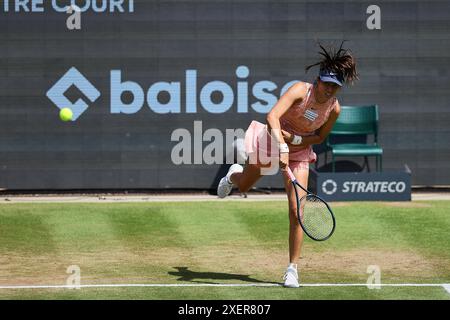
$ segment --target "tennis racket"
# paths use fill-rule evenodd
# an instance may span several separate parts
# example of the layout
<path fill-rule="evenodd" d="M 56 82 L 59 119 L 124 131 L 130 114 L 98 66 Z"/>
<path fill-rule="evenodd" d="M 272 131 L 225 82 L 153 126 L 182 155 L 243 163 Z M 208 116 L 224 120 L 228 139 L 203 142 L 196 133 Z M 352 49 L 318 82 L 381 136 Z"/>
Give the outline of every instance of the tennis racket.
<path fill-rule="evenodd" d="M 335 229 L 336 224 L 334 215 L 329 205 L 322 199 L 316 195 L 310 192 L 302 186 L 300 184 L 296 179 L 289 167 L 287 167 L 286 171 L 295 191 L 297 206 L 297 218 L 304 232 L 312 239 L 318 241 L 324 241 L 331 237 Z M 298 187 L 307 193 L 300 198 Z"/>

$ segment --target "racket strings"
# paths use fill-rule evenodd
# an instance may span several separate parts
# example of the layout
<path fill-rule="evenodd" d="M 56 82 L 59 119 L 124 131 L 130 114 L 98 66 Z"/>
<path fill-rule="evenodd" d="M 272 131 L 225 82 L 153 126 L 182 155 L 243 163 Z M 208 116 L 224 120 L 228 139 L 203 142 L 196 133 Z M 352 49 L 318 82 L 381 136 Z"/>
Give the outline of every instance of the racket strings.
<path fill-rule="evenodd" d="M 301 200 L 301 208 L 300 212 L 301 222 L 304 228 L 306 233 L 311 237 L 317 240 L 323 240 L 329 237 L 333 231 L 334 227 L 334 221 L 332 216 L 326 204 L 321 200 L 313 195 L 306 195 Z"/>

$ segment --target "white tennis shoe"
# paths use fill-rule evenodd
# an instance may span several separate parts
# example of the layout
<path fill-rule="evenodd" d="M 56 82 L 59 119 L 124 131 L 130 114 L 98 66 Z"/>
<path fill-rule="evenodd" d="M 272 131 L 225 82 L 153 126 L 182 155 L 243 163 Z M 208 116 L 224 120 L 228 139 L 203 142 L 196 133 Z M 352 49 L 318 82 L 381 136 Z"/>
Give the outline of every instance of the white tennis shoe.
<path fill-rule="evenodd" d="M 233 185 L 231 181 L 230 182 L 230 177 L 233 173 L 238 172 L 243 172 L 243 167 L 239 164 L 233 164 L 229 169 L 227 175 L 220 180 L 217 191 L 217 194 L 219 198 L 224 198 L 229 195 L 233 187 Z"/>
<path fill-rule="evenodd" d="M 299 286 L 298 278 L 298 273 L 296 268 L 292 266 L 289 266 L 287 269 L 285 274 L 283 278 L 285 282 L 284 283 L 284 287 L 294 288 L 298 288 Z"/>

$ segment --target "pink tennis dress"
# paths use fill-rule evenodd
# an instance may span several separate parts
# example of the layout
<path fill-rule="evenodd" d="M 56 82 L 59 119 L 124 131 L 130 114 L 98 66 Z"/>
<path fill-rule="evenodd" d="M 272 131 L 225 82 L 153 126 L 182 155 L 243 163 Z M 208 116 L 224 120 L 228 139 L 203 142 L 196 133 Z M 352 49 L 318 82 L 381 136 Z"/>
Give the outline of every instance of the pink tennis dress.
<path fill-rule="evenodd" d="M 314 135 L 319 128 L 323 126 L 328 119 L 331 111 L 335 108 L 338 102 L 335 97 L 322 104 L 318 103 L 314 97 L 314 86 L 309 83 L 303 83 L 307 88 L 307 94 L 305 99 L 299 102 L 295 102 L 280 119 L 280 124 L 282 129 L 289 132 L 303 137 L 307 136 Z M 245 135 L 245 148 L 250 160 L 254 154 L 260 155 L 263 154 L 268 157 L 278 157 L 278 150 L 270 146 L 275 143 L 267 130 L 267 126 L 257 121 L 252 121 Z M 293 171 L 296 168 L 309 170 L 309 164 L 314 162 L 318 159 L 311 146 L 304 148 L 294 145 L 289 145 L 289 165 Z"/>

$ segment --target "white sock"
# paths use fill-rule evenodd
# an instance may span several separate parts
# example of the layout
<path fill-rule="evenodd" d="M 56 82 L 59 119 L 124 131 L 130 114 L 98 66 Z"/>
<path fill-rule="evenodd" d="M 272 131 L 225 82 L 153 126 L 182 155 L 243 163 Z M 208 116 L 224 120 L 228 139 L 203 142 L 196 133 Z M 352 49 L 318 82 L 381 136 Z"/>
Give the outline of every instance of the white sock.
<path fill-rule="evenodd" d="M 297 270 L 297 264 L 291 263 L 289 263 L 288 268 L 295 268 L 293 269 Z"/>

